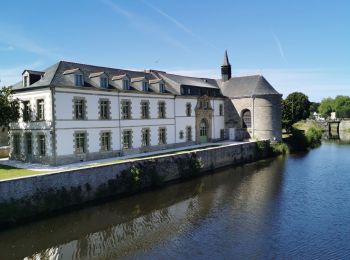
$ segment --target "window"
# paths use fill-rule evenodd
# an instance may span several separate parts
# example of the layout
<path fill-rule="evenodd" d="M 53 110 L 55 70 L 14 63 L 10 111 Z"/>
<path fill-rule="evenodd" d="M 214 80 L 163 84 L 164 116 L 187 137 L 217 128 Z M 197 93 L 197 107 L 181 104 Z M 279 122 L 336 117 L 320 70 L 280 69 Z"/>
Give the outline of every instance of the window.
<path fill-rule="evenodd" d="M 75 85 L 78 86 L 83 86 L 83 75 L 79 74 L 78 74 L 73 75 L 75 76 Z"/>
<path fill-rule="evenodd" d="M 85 118 L 85 100 L 83 99 L 78 99 L 74 100 L 74 115 L 76 120 L 84 120 Z"/>
<path fill-rule="evenodd" d="M 186 106 L 186 116 L 191 116 L 192 109 L 191 104 L 192 103 L 187 103 Z"/>
<path fill-rule="evenodd" d="M 75 139 L 76 153 L 79 154 L 86 153 L 86 133 L 76 133 L 75 135 Z"/>
<path fill-rule="evenodd" d="M 146 128 L 142 129 L 142 145 L 143 147 L 151 145 L 150 144 L 150 129 Z"/>
<path fill-rule="evenodd" d="M 23 104 L 23 121 L 27 122 L 31 120 L 31 116 L 30 101 L 24 101 Z"/>
<path fill-rule="evenodd" d="M 223 104 L 220 104 L 219 107 L 219 115 L 222 116 L 223 116 L 224 111 L 223 110 Z"/>
<path fill-rule="evenodd" d="M 165 93 L 165 84 L 164 83 L 160 83 L 159 88 L 159 92 L 161 93 Z"/>
<path fill-rule="evenodd" d="M 37 101 L 37 119 L 38 121 L 42 121 L 45 120 L 44 113 L 45 112 L 44 107 L 44 100 L 42 99 L 38 100 Z"/>
<path fill-rule="evenodd" d="M 166 128 L 159 128 L 159 139 L 158 137 L 159 141 L 159 145 L 167 144 L 166 143 Z"/>
<path fill-rule="evenodd" d="M 191 89 L 189 87 L 187 90 L 187 94 L 190 95 L 191 93 Z"/>
<path fill-rule="evenodd" d="M 149 102 L 147 101 L 141 101 L 141 118 L 146 119 L 150 118 L 149 117 Z"/>
<path fill-rule="evenodd" d="M 123 90 L 129 90 L 129 80 L 128 79 L 124 79 L 123 82 Z"/>
<path fill-rule="evenodd" d="M 32 155 L 32 135 L 31 133 L 27 133 L 25 134 L 26 150 L 26 154 L 28 155 Z"/>
<path fill-rule="evenodd" d="M 108 78 L 106 77 L 101 77 L 100 80 L 100 84 L 101 88 L 108 88 Z"/>
<path fill-rule="evenodd" d="M 30 84 L 28 84 L 29 82 L 28 81 L 29 77 L 28 76 L 24 76 L 23 79 L 23 86 L 26 87 Z"/>
<path fill-rule="evenodd" d="M 122 100 L 122 119 L 131 119 L 131 101 L 127 100 Z"/>
<path fill-rule="evenodd" d="M 159 118 L 166 118 L 166 111 L 165 102 L 159 102 L 158 105 L 158 114 Z"/>
<path fill-rule="evenodd" d="M 107 100 L 100 100 L 100 119 L 109 119 L 109 101 Z"/>
<path fill-rule="evenodd" d="M 38 154 L 41 156 L 45 156 L 46 152 L 46 146 L 45 135 L 41 134 L 39 135 L 38 136 Z"/>
<path fill-rule="evenodd" d="M 192 129 L 190 126 L 186 128 L 186 141 L 192 141 Z"/>
<path fill-rule="evenodd" d="M 13 137 L 13 152 L 15 155 L 19 155 L 20 153 L 20 135 L 18 134 L 14 134 Z"/>
<path fill-rule="evenodd" d="M 181 130 L 179 133 L 179 138 L 182 140 L 184 137 L 184 132 Z"/>
<path fill-rule="evenodd" d="M 250 110 L 244 110 L 242 114 L 242 127 L 245 128 L 251 128 L 251 114 Z"/>
<path fill-rule="evenodd" d="M 144 92 L 147 92 L 148 90 L 148 82 L 146 82 L 144 81 L 142 85 L 142 88 Z"/>
<path fill-rule="evenodd" d="M 200 136 L 207 136 L 207 124 L 205 120 L 202 120 L 200 123 Z"/>
<path fill-rule="evenodd" d="M 181 87 L 181 94 L 184 95 L 185 93 L 185 88 L 183 87 Z"/>
<path fill-rule="evenodd" d="M 130 130 L 124 130 L 123 133 L 123 149 L 128 149 L 132 147 L 132 131 Z"/>
<path fill-rule="evenodd" d="M 221 139 L 225 139 L 225 131 L 226 130 L 222 129 L 220 131 L 220 137 Z"/>
<path fill-rule="evenodd" d="M 110 140 L 111 137 L 110 132 L 103 132 L 101 135 L 101 150 L 104 151 L 109 151 L 111 147 L 110 146 L 111 141 Z"/>
<path fill-rule="evenodd" d="M 208 109 L 209 106 L 208 101 L 204 101 L 203 103 L 203 107 L 204 109 Z"/>

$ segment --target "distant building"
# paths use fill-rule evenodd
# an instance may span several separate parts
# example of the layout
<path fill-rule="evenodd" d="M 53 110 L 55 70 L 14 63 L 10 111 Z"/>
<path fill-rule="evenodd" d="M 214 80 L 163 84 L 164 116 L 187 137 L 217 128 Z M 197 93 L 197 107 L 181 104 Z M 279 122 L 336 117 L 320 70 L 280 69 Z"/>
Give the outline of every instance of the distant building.
<path fill-rule="evenodd" d="M 21 117 L 19 121 L 10 125 L 11 149 L 10 158 L 26 161 L 46 163 L 54 165 L 105 158 L 134 153 L 144 152 L 222 140 L 228 138 L 228 128 L 236 129 L 236 139 L 248 138 L 281 140 L 281 95 L 261 76 L 231 77 L 231 66 L 225 51 L 221 80 L 183 76 L 155 70 L 143 71 L 135 71 L 102 67 L 62 61 L 43 71 L 25 70 L 22 75 L 22 81 L 14 85 L 15 97 L 21 99 Z"/>
<path fill-rule="evenodd" d="M 330 119 L 332 120 L 336 120 L 337 119 L 336 112 L 331 112 Z"/>

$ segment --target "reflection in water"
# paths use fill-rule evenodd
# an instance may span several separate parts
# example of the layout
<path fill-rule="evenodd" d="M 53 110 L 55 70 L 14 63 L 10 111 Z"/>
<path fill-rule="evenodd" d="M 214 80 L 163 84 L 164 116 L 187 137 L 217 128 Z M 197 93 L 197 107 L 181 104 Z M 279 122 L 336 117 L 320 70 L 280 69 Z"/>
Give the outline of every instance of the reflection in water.
<path fill-rule="evenodd" d="M 343 230 L 350 230 L 349 211 L 350 193 L 348 187 L 350 183 L 350 162 L 335 164 L 344 160 L 343 155 L 350 151 L 350 146 L 340 146 L 331 142 L 305 155 L 282 157 L 223 170 L 211 175 L 186 182 L 169 186 L 159 190 L 145 193 L 103 204 L 1 232 L 0 237 L 0 259 L 74 259 L 115 259 L 120 257 L 135 258 L 210 258 L 239 256 L 239 258 L 345 258 L 350 256 L 348 242 L 350 235 Z"/>

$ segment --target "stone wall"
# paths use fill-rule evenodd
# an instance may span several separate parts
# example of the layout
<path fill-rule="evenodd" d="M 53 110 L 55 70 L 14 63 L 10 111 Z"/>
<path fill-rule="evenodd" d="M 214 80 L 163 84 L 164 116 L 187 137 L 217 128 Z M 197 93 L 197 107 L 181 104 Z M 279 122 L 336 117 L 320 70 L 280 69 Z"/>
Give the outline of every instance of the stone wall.
<path fill-rule="evenodd" d="M 185 160 L 194 157 L 199 159 L 202 163 L 201 173 L 218 168 L 239 163 L 250 162 L 258 159 L 257 151 L 255 142 L 250 143 L 234 144 L 218 147 L 214 147 L 202 149 L 195 152 L 189 152 L 184 154 L 159 156 L 155 158 L 139 159 L 116 164 L 77 169 L 68 171 L 2 181 L 0 181 L 0 226 L 12 221 L 14 222 L 37 214 L 46 213 L 112 195 L 116 195 L 127 192 L 123 187 L 113 185 L 121 174 L 122 170 L 127 170 L 136 165 L 140 167 L 151 162 L 156 168 L 156 172 L 162 177 L 164 182 L 180 179 L 181 175 L 179 168 L 182 162 L 189 162 Z M 31 210 L 25 210 L 29 206 Z"/>
<path fill-rule="evenodd" d="M 350 120 L 342 120 L 339 125 L 339 131 L 350 131 Z"/>

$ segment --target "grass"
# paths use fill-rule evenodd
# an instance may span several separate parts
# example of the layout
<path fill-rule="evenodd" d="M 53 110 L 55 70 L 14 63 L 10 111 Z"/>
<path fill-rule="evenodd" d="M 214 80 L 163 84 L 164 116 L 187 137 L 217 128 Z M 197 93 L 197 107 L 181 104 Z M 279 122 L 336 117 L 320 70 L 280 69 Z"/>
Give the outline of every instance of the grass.
<path fill-rule="evenodd" d="M 28 176 L 37 175 L 45 173 L 45 172 L 40 171 L 35 171 L 24 169 L 13 167 L 12 166 L 0 165 L 0 180 L 4 180 L 9 179 L 20 177 Z"/>
<path fill-rule="evenodd" d="M 303 120 L 301 121 L 300 121 L 294 124 L 293 127 L 299 130 L 302 130 L 306 132 L 308 129 L 313 128 L 320 128 L 318 124 L 313 121 L 309 121 Z"/>

